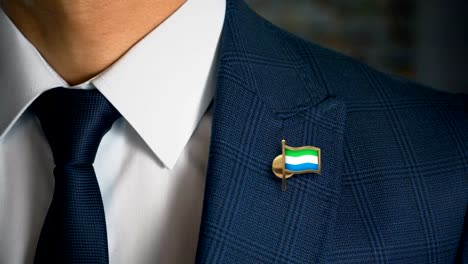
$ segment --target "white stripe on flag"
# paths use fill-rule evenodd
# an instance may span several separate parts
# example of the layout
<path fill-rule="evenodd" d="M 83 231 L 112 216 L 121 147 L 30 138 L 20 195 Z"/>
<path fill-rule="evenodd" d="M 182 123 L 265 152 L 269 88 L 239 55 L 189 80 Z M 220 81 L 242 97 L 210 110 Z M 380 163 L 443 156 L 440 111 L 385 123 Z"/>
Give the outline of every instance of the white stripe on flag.
<path fill-rule="evenodd" d="M 290 156 L 286 156 L 286 160 L 285 163 L 293 165 L 296 165 L 305 163 L 309 163 L 318 164 L 318 158 L 317 156 L 309 155 L 305 155 L 301 156 L 295 157 Z"/>

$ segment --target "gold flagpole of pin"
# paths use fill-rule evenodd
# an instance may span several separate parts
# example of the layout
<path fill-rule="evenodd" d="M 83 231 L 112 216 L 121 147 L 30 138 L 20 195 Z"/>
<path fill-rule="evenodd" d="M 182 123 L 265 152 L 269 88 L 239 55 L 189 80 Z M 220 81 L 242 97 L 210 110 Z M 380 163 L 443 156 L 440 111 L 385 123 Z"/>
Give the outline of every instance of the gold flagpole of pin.
<path fill-rule="evenodd" d="M 282 177 L 282 191 L 285 191 L 286 189 L 286 184 L 285 167 L 285 146 L 286 142 L 284 139 L 281 141 L 282 145 Z"/>

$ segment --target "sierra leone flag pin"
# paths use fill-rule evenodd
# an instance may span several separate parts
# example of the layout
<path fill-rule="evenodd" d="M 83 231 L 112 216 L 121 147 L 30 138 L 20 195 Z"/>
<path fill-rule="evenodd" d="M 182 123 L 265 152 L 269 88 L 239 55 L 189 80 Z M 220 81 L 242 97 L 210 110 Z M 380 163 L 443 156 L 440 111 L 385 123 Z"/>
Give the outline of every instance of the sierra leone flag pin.
<path fill-rule="evenodd" d="M 311 146 L 293 147 L 287 146 L 285 140 L 282 140 L 282 154 L 277 156 L 273 161 L 272 166 L 273 173 L 278 177 L 282 179 L 282 190 L 285 191 L 286 189 L 286 179 L 291 177 L 295 174 L 311 173 L 315 173 L 320 174 L 321 169 L 321 165 L 320 161 L 321 157 L 320 148 L 315 147 Z"/>

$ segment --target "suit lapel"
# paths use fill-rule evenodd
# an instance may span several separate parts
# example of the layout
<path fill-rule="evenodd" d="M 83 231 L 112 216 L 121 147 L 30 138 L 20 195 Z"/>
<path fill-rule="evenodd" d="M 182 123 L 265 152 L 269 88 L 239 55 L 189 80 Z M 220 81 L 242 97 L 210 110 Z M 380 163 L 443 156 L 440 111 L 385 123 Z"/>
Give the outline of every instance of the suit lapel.
<path fill-rule="evenodd" d="M 324 260 L 328 244 L 333 236 L 336 210 L 341 184 L 342 143 L 346 112 L 344 104 L 326 93 L 326 89 L 312 80 L 314 73 L 303 75 L 309 70 L 300 68 L 299 58 L 293 54 L 294 47 L 289 46 L 274 34 L 272 26 L 258 17 L 241 2 L 229 0 L 220 51 L 217 87 L 215 98 L 209 161 L 206 184 L 203 214 L 197 256 L 197 263 L 284 263 L 316 263 Z M 286 139 L 289 146 L 314 145 L 322 149 L 322 175 L 308 174 L 297 175 L 288 180 L 286 192 L 281 191 L 281 180 L 275 177 L 271 170 L 271 162 L 281 151 L 281 139 Z"/>

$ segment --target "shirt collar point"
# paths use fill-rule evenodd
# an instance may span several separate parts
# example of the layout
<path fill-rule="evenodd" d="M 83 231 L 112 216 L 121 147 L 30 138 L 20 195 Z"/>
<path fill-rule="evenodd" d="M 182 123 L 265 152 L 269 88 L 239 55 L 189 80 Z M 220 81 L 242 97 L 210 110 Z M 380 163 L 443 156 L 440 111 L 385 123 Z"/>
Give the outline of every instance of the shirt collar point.
<path fill-rule="evenodd" d="M 178 147 L 163 147 L 159 145 L 156 143 L 146 143 L 150 149 L 161 163 L 162 163 L 163 166 L 169 170 L 173 170 L 182 152 L 183 148 L 180 151 Z M 144 137 L 143 140 L 145 141 Z"/>
<path fill-rule="evenodd" d="M 8 132 L 9 131 L 8 127 L 4 127 L 0 126 L 0 142 L 2 141 Z"/>

